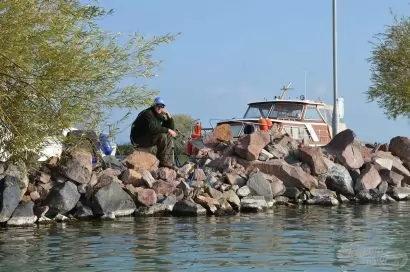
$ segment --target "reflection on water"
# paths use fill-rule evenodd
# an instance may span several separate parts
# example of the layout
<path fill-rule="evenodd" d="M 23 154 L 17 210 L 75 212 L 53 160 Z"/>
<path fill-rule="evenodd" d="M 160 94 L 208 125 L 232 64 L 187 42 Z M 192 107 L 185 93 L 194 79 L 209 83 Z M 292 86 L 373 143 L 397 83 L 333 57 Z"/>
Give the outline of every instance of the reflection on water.
<path fill-rule="evenodd" d="M 146 218 L 127 217 L 116 221 L 96 221 L 23 228 L 0 229 L 0 271 L 179 271 L 183 270 L 200 271 L 247 271 L 251 269 L 257 271 L 408 271 L 410 250 L 408 230 L 410 226 L 410 203 L 401 202 L 397 204 L 330 207 L 311 206 L 289 207 L 275 207 L 270 213 L 219 217 L 179 218 L 174 217 Z"/>

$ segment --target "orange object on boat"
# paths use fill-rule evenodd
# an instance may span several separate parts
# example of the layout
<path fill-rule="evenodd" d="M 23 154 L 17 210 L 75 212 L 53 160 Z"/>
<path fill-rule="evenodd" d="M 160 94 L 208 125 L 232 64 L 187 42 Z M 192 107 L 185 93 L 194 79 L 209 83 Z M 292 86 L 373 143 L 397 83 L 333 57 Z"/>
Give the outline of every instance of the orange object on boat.
<path fill-rule="evenodd" d="M 196 121 L 193 128 L 193 134 L 192 132 L 191 136 L 193 139 L 198 138 L 200 138 L 202 133 L 202 127 L 200 121 Z"/>
<path fill-rule="evenodd" d="M 259 127 L 261 131 L 268 131 L 268 126 L 267 122 L 265 118 L 260 118 L 259 121 Z"/>
<path fill-rule="evenodd" d="M 269 130 L 270 129 L 272 128 L 272 120 L 268 118 L 266 118 L 266 122 Z"/>

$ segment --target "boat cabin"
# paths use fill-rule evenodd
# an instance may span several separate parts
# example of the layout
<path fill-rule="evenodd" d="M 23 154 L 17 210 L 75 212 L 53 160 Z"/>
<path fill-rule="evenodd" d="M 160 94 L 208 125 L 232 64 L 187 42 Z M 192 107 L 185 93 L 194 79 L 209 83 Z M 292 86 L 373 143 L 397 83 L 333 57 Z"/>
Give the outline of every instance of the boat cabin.
<path fill-rule="evenodd" d="M 286 132 L 294 139 L 303 140 L 311 145 L 323 145 L 328 143 L 332 137 L 332 128 L 333 106 L 321 102 L 306 100 L 286 100 L 278 99 L 276 100 L 250 103 L 242 119 L 231 119 L 218 122 L 218 124 L 230 124 L 233 136 L 238 137 L 244 134 L 252 133 L 254 131 L 259 130 L 259 122 L 260 118 L 269 118 L 272 122 L 274 127 L 279 130 Z M 343 99 L 339 101 L 340 120 L 339 131 L 346 129 L 342 119 L 343 111 Z"/>

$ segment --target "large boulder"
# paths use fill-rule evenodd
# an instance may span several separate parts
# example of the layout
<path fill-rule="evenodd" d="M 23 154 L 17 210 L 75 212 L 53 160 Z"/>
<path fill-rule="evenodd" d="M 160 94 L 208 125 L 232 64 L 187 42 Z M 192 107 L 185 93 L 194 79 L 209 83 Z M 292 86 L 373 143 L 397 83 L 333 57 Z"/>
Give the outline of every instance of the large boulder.
<path fill-rule="evenodd" d="M 172 215 L 177 216 L 192 216 L 205 215 L 207 212 L 207 210 L 199 204 L 196 203 L 189 199 L 185 199 L 185 200 L 178 201 L 174 206 L 172 211 Z"/>
<path fill-rule="evenodd" d="M 381 177 L 378 172 L 374 166 L 370 164 L 366 164 L 365 168 L 362 171 L 359 177 L 356 181 L 355 187 L 355 191 L 358 192 L 363 189 L 368 190 L 377 188 L 377 187 L 381 182 L 382 181 Z"/>
<path fill-rule="evenodd" d="M 15 163 L 7 162 L 2 165 L 3 171 L 0 172 L 0 179 L 2 179 L 7 175 L 16 177 L 18 181 L 20 190 L 20 200 L 21 200 L 27 189 L 29 184 L 28 171 L 26 166 L 24 162 L 20 160 Z"/>
<path fill-rule="evenodd" d="M 273 199 L 273 195 L 271 185 L 266 179 L 263 173 L 261 172 L 258 172 L 250 174 L 249 178 L 247 182 L 247 186 L 250 188 L 254 195 L 264 196 L 267 201 L 271 201 Z"/>
<path fill-rule="evenodd" d="M 136 208 L 135 215 L 138 216 L 161 216 L 168 215 L 172 209 L 173 208 L 169 209 L 168 205 L 160 203 L 157 203 L 151 206 L 140 206 Z"/>
<path fill-rule="evenodd" d="M 249 196 L 242 199 L 241 198 L 240 207 L 240 211 L 246 213 L 252 212 L 253 213 L 260 212 L 268 208 L 268 203 L 266 202 L 266 198 L 262 196 Z"/>
<path fill-rule="evenodd" d="M 237 145 L 235 147 L 235 152 L 238 156 L 242 158 L 250 161 L 258 159 L 259 155 L 259 154 L 264 147 L 270 142 L 270 135 L 266 132 L 260 131 L 258 131 L 251 134 L 245 135 L 241 137 L 238 141 Z"/>
<path fill-rule="evenodd" d="M 154 190 L 150 189 L 143 189 L 137 192 L 137 202 L 145 206 L 150 206 L 154 205 L 157 201 L 157 196 Z"/>
<path fill-rule="evenodd" d="M 403 176 L 404 177 L 410 178 L 410 171 L 404 166 L 402 161 L 398 158 L 393 155 L 390 152 L 378 151 L 374 154 L 373 159 L 374 160 L 378 158 L 391 159 L 392 161 L 392 165 L 391 170 Z"/>
<path fill-rule="evenodd" d="M 176 188 L 176 186 L 172 183 L 161 180 L 158 180 L 158 181 L 154 183 L 152 188 L 156 193 L 158 195 L 162 195 L 167 196 L 173 194 L 173 193 Z"/>
<path fill-rule="evenodd" d="M 143 181 L 143 177 L 141 173 L 135 170 L 131 169 L 126 169 L 121 175 L 120 179 L 122 180 L 124 184 L 132 184 L 132 185 L 137 187 L 145 185 L 145 182 Z"/>
<path fill-rule="evenodd" d="M 239 210 L 240 206 L 240 200 L 238 196 L 234 190 L 230 189 L 230 190 L 224 192 L 223 195 L 223 199 L 225 199 L 231 206 L 233 208 L 236 210 Z"/>
<path fill-rule="evenodd" d="M 74 211 L 73 215 L 75 218 L 84 219 L 93 217 L 93 213 L 91 208 L 87 205 L 82 203 L 81 201 L 82 200 L 78 201 L 74 209 Z"/>
<path fill-rule="evenodd" d="M 410 197 L 410 187 L 391 187 L 387 192 L 392 198 L 398 201 L 404 200 L 408 200 Z"/>
<path fill-rule="evenodd" d="M 338 134 L 334 137 L 332 139 L 325 147 L 331 154 L 335 155 L 339 162 L 343 165 L 350 169 L 357 169 L 361 168 L 364 163 L 364 160 L 362 156 L 361 149 L 361 144 L 357 138 L 355 133 L 351 129 L 346 129 Z"/>
<path fill-rule="evenodd" d="M 335 164 L 332 168 L 330 168 L 327 174 L 326 181 L 326 185 L 328 189 L 335 191 L 343 195 L 351 197 L 355 195 L 355 192 L 353 188 L 353 181 L 349 172 L 345 167 L 339 164 Z"/>
<path fill-rule="evenodd" d="M 318 188 L 318 181 L 314 177 L 307 173 L 299 166 L 289 164 L 285 161 L 280 159 L 274 159 L 266 162 L 258 161 L 251 162 L 248 164 L 248 168 L 258 168 L 262 172 L 266 174 L 273 175 L 280 179 L 286 187 L 295 187 L 303 189 Z"/>
<path fill-rule="evenodd" d="M 176 171 L 172 169 L 165 167 L 160 167 L 157 172 L 160 179 L 170 182 L 172 182 L 176 179 L 177 175 Z"/>
<path fill-rule="evenodd" d="M 14 176 L 6 175 L 0 182 L 0 223 L 9 220 L 14 211 L 17 207 L 19 203 L 21 191 L 20 186 L 20 180 Z"/>
<path fill-rule="evenodd" d="M 60 172 L 68 178 L 78 183 L 84 184 L 89 183 L 92 173 L 92 155 L 89 151 L 82 149 L 68 149 L 70 150 L 65 150 L 61 156 L 60 163 Z"/>
<path fill-rule="evenodd" d="M 31 225 L 35 223 L 37 219 L 37 216 L 35 216 L 33 210 L 34 204 L 31 200 L 26 202 L 21 202 L 15 210 L 10 220 L 7 221 L 7 225 L 14 226 L 18 226 Z"/>
<path fill-rule="evenodd" d="M 225 179 L 228 184 L 233 185 L 238 185 L 240 187 L 244 186 L 246 183 L 247 182 L 246 179 L 239 175 L 234 173 L 227 173 Z"/>
<path fill-rule="evenodd" d="M 145 169 L 150 171 L 150 172 L 154 171 L 158 169 L 159 162 L 157 158 L 152 154 L 148 152 L 137 150 L 135 150 L 132 154 L 128 155 L 124 160 L 125 163 L 128 168 L 136 170 L 141 170 Z"/>
<path fill-rule="evenodd" d="M 232 133 L 231 126 L 228 124 L 223 124 L 216 126 L 213 132 L 217 140 L 223 142 L 228 142 L 232 140 Z"/>
<path fill-rule="evenodd" d="M 391 139 L 389 145 L 389 149 L 393 155 L 399 157 L 402 161 L 406 162 L 410 162 L 410 140 L 408 137 L 398 136 Z"/>
<path fill-rule="evenodd" d="M 125 192 L 120 186 L 117 182 L 111 182 L 111 183 L 101 188 L 93 194 L 91 202 L 91 207 L 95 215 L 106 215 L 113 214 L 116 216 L 123 216 L 130 215 L 134 213 L 136 207 L 134 202 L 130 195 Z"/>
<path fill-rule="evenodd" d="M 79 193 L 76 185 L 73 182 L 67 181 L 63 183 L 56 183 L 50 192 L 46 200 L 46 204 L 45 205 L 49 206 L 49 210 L 45 216 L 52 217 L 58 214 L 65 214 L 73 209 L 76 205 L 80 198 L 80 193 Z"/>
<path fill-rule="evenodd" d="M 236 162 L 236 158 L 232 156 L 222 156 L 220 157 L 215 159 L 208 163 L 206 166 L 210 168 L 213 168 L 222 172 L 229 172 L 229 171 Z"/>
<path fill-rule="evenodd" d="M 299 159 L 303 162 L 307 163 L 310 167 L 314 175 L 318 175 L 326 173 L 328 170 L 328 168 L 324 160 L 324 157 L 321 148 L 317 147 L 314 147 L 304 146 L 300 148 L 298 153 Z"/>

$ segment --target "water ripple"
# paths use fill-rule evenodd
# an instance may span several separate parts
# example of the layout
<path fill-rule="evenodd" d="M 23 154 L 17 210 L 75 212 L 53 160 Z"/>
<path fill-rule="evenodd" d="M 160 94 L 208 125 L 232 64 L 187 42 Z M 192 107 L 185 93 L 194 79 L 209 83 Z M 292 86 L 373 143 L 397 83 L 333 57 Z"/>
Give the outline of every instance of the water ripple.
<path fill-rule="evenodd" d="M 202 271 L 249 271 L 398 271 L 407 271 L 410 248 L 409 242 L 410 203 L 399 203 L 392 205 L 376 205 L 329 207 L 275 207 L 271 212 L 263 214 L 246 214 L 228 217 L 211 217 L 189 218 L 164 217 L 136 218 L 128 217 L 115 221 L 95 221 L 28 228 L 18 228 L 0 229 L 0 271 L 183 271 L 187 270 Z"/>

